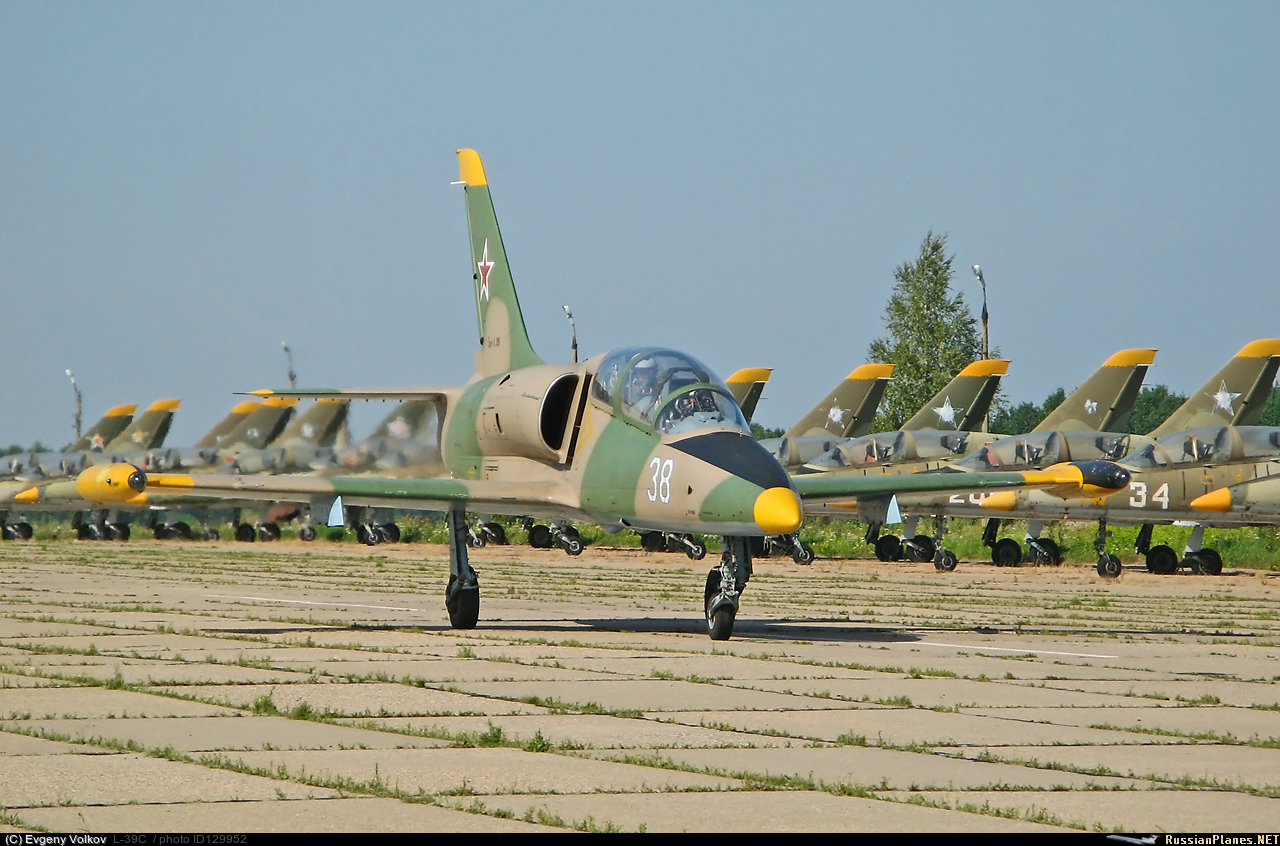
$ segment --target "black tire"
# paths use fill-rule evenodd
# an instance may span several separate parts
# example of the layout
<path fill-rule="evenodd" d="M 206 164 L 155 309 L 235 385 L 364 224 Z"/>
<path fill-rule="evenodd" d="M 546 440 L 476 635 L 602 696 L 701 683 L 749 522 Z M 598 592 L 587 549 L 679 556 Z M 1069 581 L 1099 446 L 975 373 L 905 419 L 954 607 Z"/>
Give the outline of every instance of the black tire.
<path fill-rule="evenodd" d="M 367 545 L 372 546 L 376 545 L 380 542 L 381 538 L 376 528 L 363 524 L 358 524 L 356 528 L 356 535 L 358 542 Z"/>
<path fill-rule="evenodd" d="M 934 564 L 937 570 L 941 572 L 952 572 L 958 567 L 958 558 L 951 550 L 944 549 L 935 556 Z"/>
<path fill-rule="evenodd" d="M 1111 579 L 1118 578 L 1122 570 L 1119 558 L 1111 554 L 1103 554 L 1098 561 L 1096 569 L 1099 575 L 1106 579 Z"/>
<path fill-rule="evenodd" d="M 245 523 L 240 523 L 236 526 L 235 533 L 235 540 L 239 542 L 252 542 L 256 540 L 257 533 L 255 529 L 251 524 Z"/>
<path fill-rule="evenodd" d="M 314 527 L 309 525 L 305 525 L 300 528 L 298 533 L 299 539 L 305 542 L 311 542 L 315 540 L 317 536 L 317 533 Z"/>
<path fill-rule="evenodd" d="M 191 541 L 194 536 L 191 528 L 186 522 L 177 522 L 168 527 L 170 536 L 177 539 L 185 541 Z"/>
<path fill-rule="evenodd" d="M 1044 565 L 1059 566 L 1064 562 L 1058 544 L 1050 538 L 1038 538 L 1031 544 L 1037 562 Z"/>
<path fill-rule="evenodd" d="M 902 544 L 898 537 L 893 535 L 882 535 L 875 543 L 875 550 L 877 559 L 883 562 L 890 562 L 900 560 L 902 551 Z"/>
<path fill-rule="evenodd" d="M 153 528 L 153 536 L 155 540 L 165 540 L 171 538 L 170 528 L 164 524 L 157 523 Z"/>
<path fill-rule="evenodd" d="M 1204 574 L 1216 576 L 1221 574 L 1223 567 L 1223 562 L 1219 554 L 1214 549 L 1200 549 L 1199 554 L 1201 562 L 1201 569 Z"/>
<path fill-rule="evenodd" d="M 28 523 L 24 521 L 12 527 L 15 538 L 21 540 L 30 540 L 33 535 L 33 527 Z"/>
<path fill-rule="evenodd" d="M 707 553 L 707 547 L 702 541 L 692 540 L 685 546 L 685 552 L 688 558 L 695 561 L 703 560 Z"/>
<path fill-rule="evenodd" d="M 726 603 L 718 608 L 711 614 L 707 618 L 709 636 L 714 641 L 726 641 L 731 638 L 736 617 L 736 611 L 732 605 Z"/>
<path fill-rule="evenodd" d="M 106 536 L 108 540 L 128 541 L 131 535 L 129 524 L 108 524 L 106 528 Z"/>
<path fill-rule="evenodd" d="M 565 534 L 561 542 L 561 546 L 568 555 L 573 556 L 581 555 L 585 548 L 585 545 L 580 537 Z"/>
<path fill-rule="evenodd" d="M 380 530 L 385 541 L 391 543 L 399 543 L 401 539 L 401 532 L 397 524 L 393 522 L 380 525 Z"/>
<path fill-rule="evenodd" d="M 446 592 L 446 607 L 449 614 L 451 627 L 458 629 L 473 629 L 477 625 L 480 605 L 479 585 L 468 588 L 457 588 L 456 578 L 451 575 Z"/>
<path fill-rule="evenodd" d="M 107 539 L 105 527 L 100 526 L 96 523 L 91 523 L 86 526 L 88 540 L 101 541 Z"/>
<path fill-rule="evenodd" d="M 1000 567 L 1017 567 L 1022 561 L 1022 549 L 1018 542 L 1010 538 L 1005 538 L 996 542 L 991 549 L 993 563 Z"/>
<path fill-rule="evenodd" d="M 261 525 L 258 529 L 258 536 L 261 541 L 266 542 L 274 541 L 280 539 L 280 529 L 276 523 L 271 522 Z"/>
<path fill-rule="evenodd" d="M 815 556 L 814 550 L 809 545 L 801 543 L 798 549 L 794 551 L 792 557 L 794 562 L 798 564 L 805 565 L 811 564 Z"/>
<path fill-rule="evenodd" d="M 481 548 L 485 546 L 486 540 L 482 529 L 475 532 L 468 530 L 466 539 L 467 545 L 472 548 Z"/>
<path fill-rule="evenodd" d="M 1201 575 L 1203 572 L 1203 563 L 1199 552 L 1192 552 L 1186 554 L 1184 558 L 1180 561 L 1180 566 L 1185 568 L 1195 575 Z"/>
<path fill-rule="evenodd" d="M 646 552 L 655 553 L 664 551 L 666 547 L 666 542 L 665 535 L 660 532 L 648 532 L 641 534 L 642 547 Z"/>
<path fill-rule="evenodd" d="M 903 544 L 903 551 L 910 560 L 922 562 L 932 561 L 936 555 L 936 545 L 932 537 L 925 535 L 916 535 Z M 914 553 L 907 553 L 911 549 Z"/>
<path fill-rule="evenodd" d="M 216 541 L 220 540 L 220 532 L 215 528 L 207 528 L 204 532 L 204 539 L 207 541 Z"/>
<path fill-rule="evenodd" d="M 709 617 L 710 606 L 712 601 L 720 592 L 721 580 L 721 574 L 719 569 L 712 569 L 708 573 L 704 589 L 704 616 Z"/>
<path fill-rule="evenodd" d="M 750 537 L 749 543 L 753 559 L 761 559 L 769 557 L 769 549 L 770 545 L 767 538 L 763 537 Z"/>
<path fill-rule="evenodd" d="M 491 522 L 483 524 L 482 528 L 487 537 L 487 542 L 496 545 L 507 545 L 508 541 L 506 536 L 504 527 L 496 523 Z"/>
<path fill-rule="evenodd" d="M 0 540 L 11 540 L 16 539 L 16 535 L 10 527 L 6 525 L 0 525 Z"/>
<path fill-rule="evenodd" d="M 551 531 L 546 525 L 536 524 L 529 529 L 529 542 L 531 547 L 538 549 L 548 549 L 553 545 L 554 541 Z"/>
<path fill-rule="evenodd" d="M 1175 573 L 1178 567 L 1178 557 L 1174 550 L 1166 545 L 1157 545 L 1149 549 L 1146 554 L 1146 565 L 1149 572 L 1160 575 L 1169 575 Z"/>

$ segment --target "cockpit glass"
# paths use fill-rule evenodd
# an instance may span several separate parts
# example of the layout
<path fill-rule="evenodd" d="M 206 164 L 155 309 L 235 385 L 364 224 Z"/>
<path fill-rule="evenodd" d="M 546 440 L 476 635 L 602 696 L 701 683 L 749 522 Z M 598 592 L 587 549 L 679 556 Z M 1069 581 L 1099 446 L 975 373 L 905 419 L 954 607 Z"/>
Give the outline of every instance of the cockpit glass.
<path fill-rule="evenodd" d="M 1175 465 L 1201 464 L 1211 462 L 1216 454 L 1225 450 L 1219 449 L 1222 433 L 1230 431 L 1220 427 L 1203 427 L 1173 434 L 1160 439 L 1158 444 Z M 1225 451 L 1229 453 L 1229 441 Z"/>
<path fill-rule="evenodd" d="M 671 434 L 711 427 L 728 427 L 749 430 L 744 417 L 722 381 L 704 365 L 687 355 L 670 349 L 632 348 L 613 352 L 603 360 L 593 383 L 593 394 L 602 402 L 617 404 L 625 415 L 653 426 L 662 434 Z"/>
<path fill-rule="evenodd" d="M 1120 463 L 1126 466 L 1138 469 L 1153 469 L 1166 467 L 1170 464 L 1164 449 L 1158 444 L 1146 444 L 1124 458 Z"/>
<path fill-rule="evenodd" d="M 1236 429 L 1240 436 L 1243 447 L 1243 454 L 1245 458 L 1271 458 L 1280 457 L 1280 429 L 1272 427 L 1244 426 Z"/>

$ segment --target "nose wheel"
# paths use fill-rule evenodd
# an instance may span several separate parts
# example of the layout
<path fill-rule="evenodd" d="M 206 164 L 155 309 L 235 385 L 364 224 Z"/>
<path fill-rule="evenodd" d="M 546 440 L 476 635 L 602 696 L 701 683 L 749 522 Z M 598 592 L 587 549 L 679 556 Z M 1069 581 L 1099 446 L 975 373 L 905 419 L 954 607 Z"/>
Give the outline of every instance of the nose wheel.
<path fill-rule="evenodd" d="M 751 562 L 750 539 L 743 537 L 724 537 L 722 559 L 720 566 L 709 571 L 704 590 L 704 611 L 709 635 L 712 640 L 721 641 L 727 640 L 732 636 L 741 595 L 752 572 Z"/>

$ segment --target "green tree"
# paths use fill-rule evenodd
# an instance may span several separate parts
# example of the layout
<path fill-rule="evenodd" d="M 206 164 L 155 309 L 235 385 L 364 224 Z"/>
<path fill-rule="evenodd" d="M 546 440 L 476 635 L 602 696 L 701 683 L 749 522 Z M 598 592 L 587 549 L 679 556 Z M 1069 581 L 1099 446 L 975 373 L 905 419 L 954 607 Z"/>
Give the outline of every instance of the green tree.
<path fill-rule="evenodd" d="M 930 229 L 921 245 L 918 258 L 914 262 L 901 264 L 895 271 L 895 283 L 884 317 L 888 335 L 872 341 L 867 361 L 894 363 L 896 368 L 882 400 L 874 431 L 890 431 L 898 428 L 953 377 L 959 370 L 979 357 L 981 347 L 978 326 L 962 294 L 952 291 L 954 256 L 946 256 L 946 235 L 936 235 Z"/>
<path fill-rule="evenodd" d="M 1059 387 L 1049 395 L 1041 406 L 1027 401 L 1013 407 L 1002 405 L 994 410 L 991 417 L 991 432 L 1005 434 L 1020 434 L 1029 433 L 1059 405 L 1065 400 L 1065 390 Z"/>
<path fill-rule="evenodd" d="M 1129 426 L 1130 433 L 1147 434 L 1157 427 L 1188 399 L 1185 395 L 1172 393 L 1164 384 L 1142 389 L 1136 399 Z"/>
<path fill-rule="evenodd" d="M 785 432 L 783 428 L 766 428 L 752 420 L 749 425 L 753 436 L 756 440 L 762 440 L 782 437 Z"/>
<path fill-rule="evenodd" d="M 1258 425 L 1267 426 L 1280 426 L 1280 386 L 1273 386 L 1267 401 L 1264 405 L 1259 421 Z"/>

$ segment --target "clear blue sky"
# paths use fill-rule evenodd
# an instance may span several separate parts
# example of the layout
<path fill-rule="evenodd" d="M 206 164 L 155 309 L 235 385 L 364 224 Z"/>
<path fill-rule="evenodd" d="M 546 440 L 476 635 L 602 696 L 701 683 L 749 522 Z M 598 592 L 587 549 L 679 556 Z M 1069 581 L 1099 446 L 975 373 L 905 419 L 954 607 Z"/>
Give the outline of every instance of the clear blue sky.
<path fill-rule="evenodd" d="M 291 342 L 302 386 L 458 383 L 471 373 L 476 336 L 464 213 L 454 149 L 474 146 L 484 158 L 531 337 L 545 359 L 568 359 L 569 329 L 560 305 L 572 305 L 584 354 L 650 341 L 688 350 L 725 376 L 742 365 L 776 368 L 756 418 L 768 426 L 788 425 L 867 355 L 899 264 L 913 258 L 927 230 L 948 233 L 960 285 L 977 313 L 980 294 L 968 266 L 981 263 L 990 287 L 993 340 L 1013 362 L 1004 386 L 1012 401 L 1041 400 L 1055 387 L 1073 388 L 1114 350 L 1143 345 L 1161 349 L 1149 379 L 1189 393 L 1250 339 L 1280 336 L 1280 278 L 1272 251 L 1280 228 L 1280 4 L 1272 3 L 317 3 L 6 3 L 0 11 L 0 444 L 71 440 L 70 366 L 84 387 L 86 425 L 112 404 L 183 398 L 170 443 L 189 444 L 231 407 L 234 391 L 286 384 L 281 339 Z M 363 436 L 382 409 L 363 411 Z"/>

